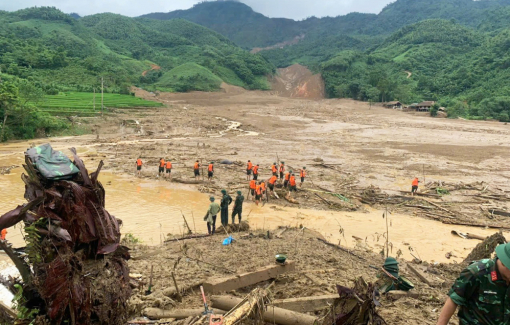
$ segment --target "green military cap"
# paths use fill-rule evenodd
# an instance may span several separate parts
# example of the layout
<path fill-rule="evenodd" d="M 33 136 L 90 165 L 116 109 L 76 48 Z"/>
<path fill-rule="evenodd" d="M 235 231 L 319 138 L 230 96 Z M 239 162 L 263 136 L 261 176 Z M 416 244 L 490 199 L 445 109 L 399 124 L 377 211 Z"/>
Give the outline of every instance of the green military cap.
<path fill-rule="evenodd" d="M 214 202 L 215 200 L 215 198 L 211 196 L 210 198 L 209 198 L 211 202 Z"/>
<path fill-rule="evenodd" d="M 241 191 L 237 191 L 237 194 L 240 195 L 243 193 Z"/>
<path fill-rule="evenodd" d="M 503 264 L 506 268 L 510 269 L 510 243 L 506 243 L 508 244 L 502 244 L 498 246 L 497 246 L 495 251 L 498 258 Z"/>
<path fill-rule="evenodd" d="M 223 190 L 222 188 L 221 193 L 226 194 L 227 192 L 224 188 Z"/>
<path fill-rule="evenodd" d="M 383 268 L 389 273 L 395 277 L 398 278 L 399 270 L 399 265 L 398 261 L 394 258 L 392 257 L 388 257 L 385 261 L 383 265 Z"/>

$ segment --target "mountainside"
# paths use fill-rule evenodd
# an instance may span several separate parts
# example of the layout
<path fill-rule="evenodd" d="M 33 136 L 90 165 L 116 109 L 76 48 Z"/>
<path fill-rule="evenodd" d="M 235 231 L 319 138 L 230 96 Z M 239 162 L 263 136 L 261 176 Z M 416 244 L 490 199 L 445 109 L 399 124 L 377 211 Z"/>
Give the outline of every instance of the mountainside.
<path fill-rule="evenodd" d="M 155 86 L 164 75 L 184 64 L 194 63 L 202 69 L 192 69 L 193 73 L 179 69 L 183 74 L 173 75 L 178 79 L 167 90 L 211 90 L 218 89 L 217 81 L 200 83 L 204 88 L 194 86 L 195 80 L 202 79 L 204 72 L 215 76 L 221 81 L 251 89 L 268 89 L 268 84 L 264 76 L 272 73 L 275 68 L 260 56 L 251 54 L 239 48 L 225 37 L 204 27 L 182 19 L 163 21 L 143 19 L 135 19 L 114 14 L 99 14 L 76 19 L 54 8 L 42 8 L 26 9 L 11 13 L 0 12 L 0 68 L 10 76 L 30 80 L 49 93 L 65 90 L 91 91 L 100 84 L 100 76 L 103 76 L 108 91 L 127 92 L 127 87 L 135 84 L 150 88 Z M 204 80 L 212 80 L 206 76 Z"/>

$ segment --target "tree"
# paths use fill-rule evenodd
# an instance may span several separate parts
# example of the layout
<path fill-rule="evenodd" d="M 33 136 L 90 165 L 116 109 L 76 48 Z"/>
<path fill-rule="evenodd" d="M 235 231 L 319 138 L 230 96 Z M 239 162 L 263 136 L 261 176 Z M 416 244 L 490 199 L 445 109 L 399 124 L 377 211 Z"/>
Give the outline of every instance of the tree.
<path fill-rule="evenodd" d="M 0 142 L 4 140 L 4 136 L 6 127 L 6 123 L 9 116 L 17 105 L 19 100 L 18 89 L 15 85 L 9 82 L 0 83 L 0 111 L 3 116 L 2 128 L 0 132 Z"/>

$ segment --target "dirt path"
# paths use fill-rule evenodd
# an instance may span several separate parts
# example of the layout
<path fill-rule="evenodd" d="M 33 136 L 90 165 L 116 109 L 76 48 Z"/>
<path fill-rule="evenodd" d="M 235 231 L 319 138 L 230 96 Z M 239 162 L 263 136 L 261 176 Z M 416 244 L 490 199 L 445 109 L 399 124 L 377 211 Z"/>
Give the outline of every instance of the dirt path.
<path fill-rule="evenodd" d="M 406 70 L 405 72 L 407 73 L 407 79 L 411 78 L 412 74 L 412 72 Z"/>

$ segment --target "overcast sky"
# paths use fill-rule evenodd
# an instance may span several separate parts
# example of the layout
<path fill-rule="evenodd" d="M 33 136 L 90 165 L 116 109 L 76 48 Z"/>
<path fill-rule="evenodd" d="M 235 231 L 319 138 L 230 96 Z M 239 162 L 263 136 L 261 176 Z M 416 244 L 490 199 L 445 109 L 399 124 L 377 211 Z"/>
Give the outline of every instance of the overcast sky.
<path fill-rule="evenodd" d="M 186 9 L 201 1 L 193 0 L 87 0 L 83 1 L 77 0 L 0 0 L 0 10 L 4 10 L 11 11 L 34 6 L 54 6 L 67 13 L 75 12 L 83 16 L 97 13 L 108 12 L 117 13 L 128 16 L 137 16 L 148 13 L 155 12 L 166 12 L 181 9 Z M 280 17 L 291 18 L 299 20 L 312 16 L 322 17 L 343 15 L 353 11 L 371 13 L 378 13 L 384 6 L 393 1 L 389 0 L 268 0 L 240 0 L 250 6 L 256 11 L 270 17 Z"/>

